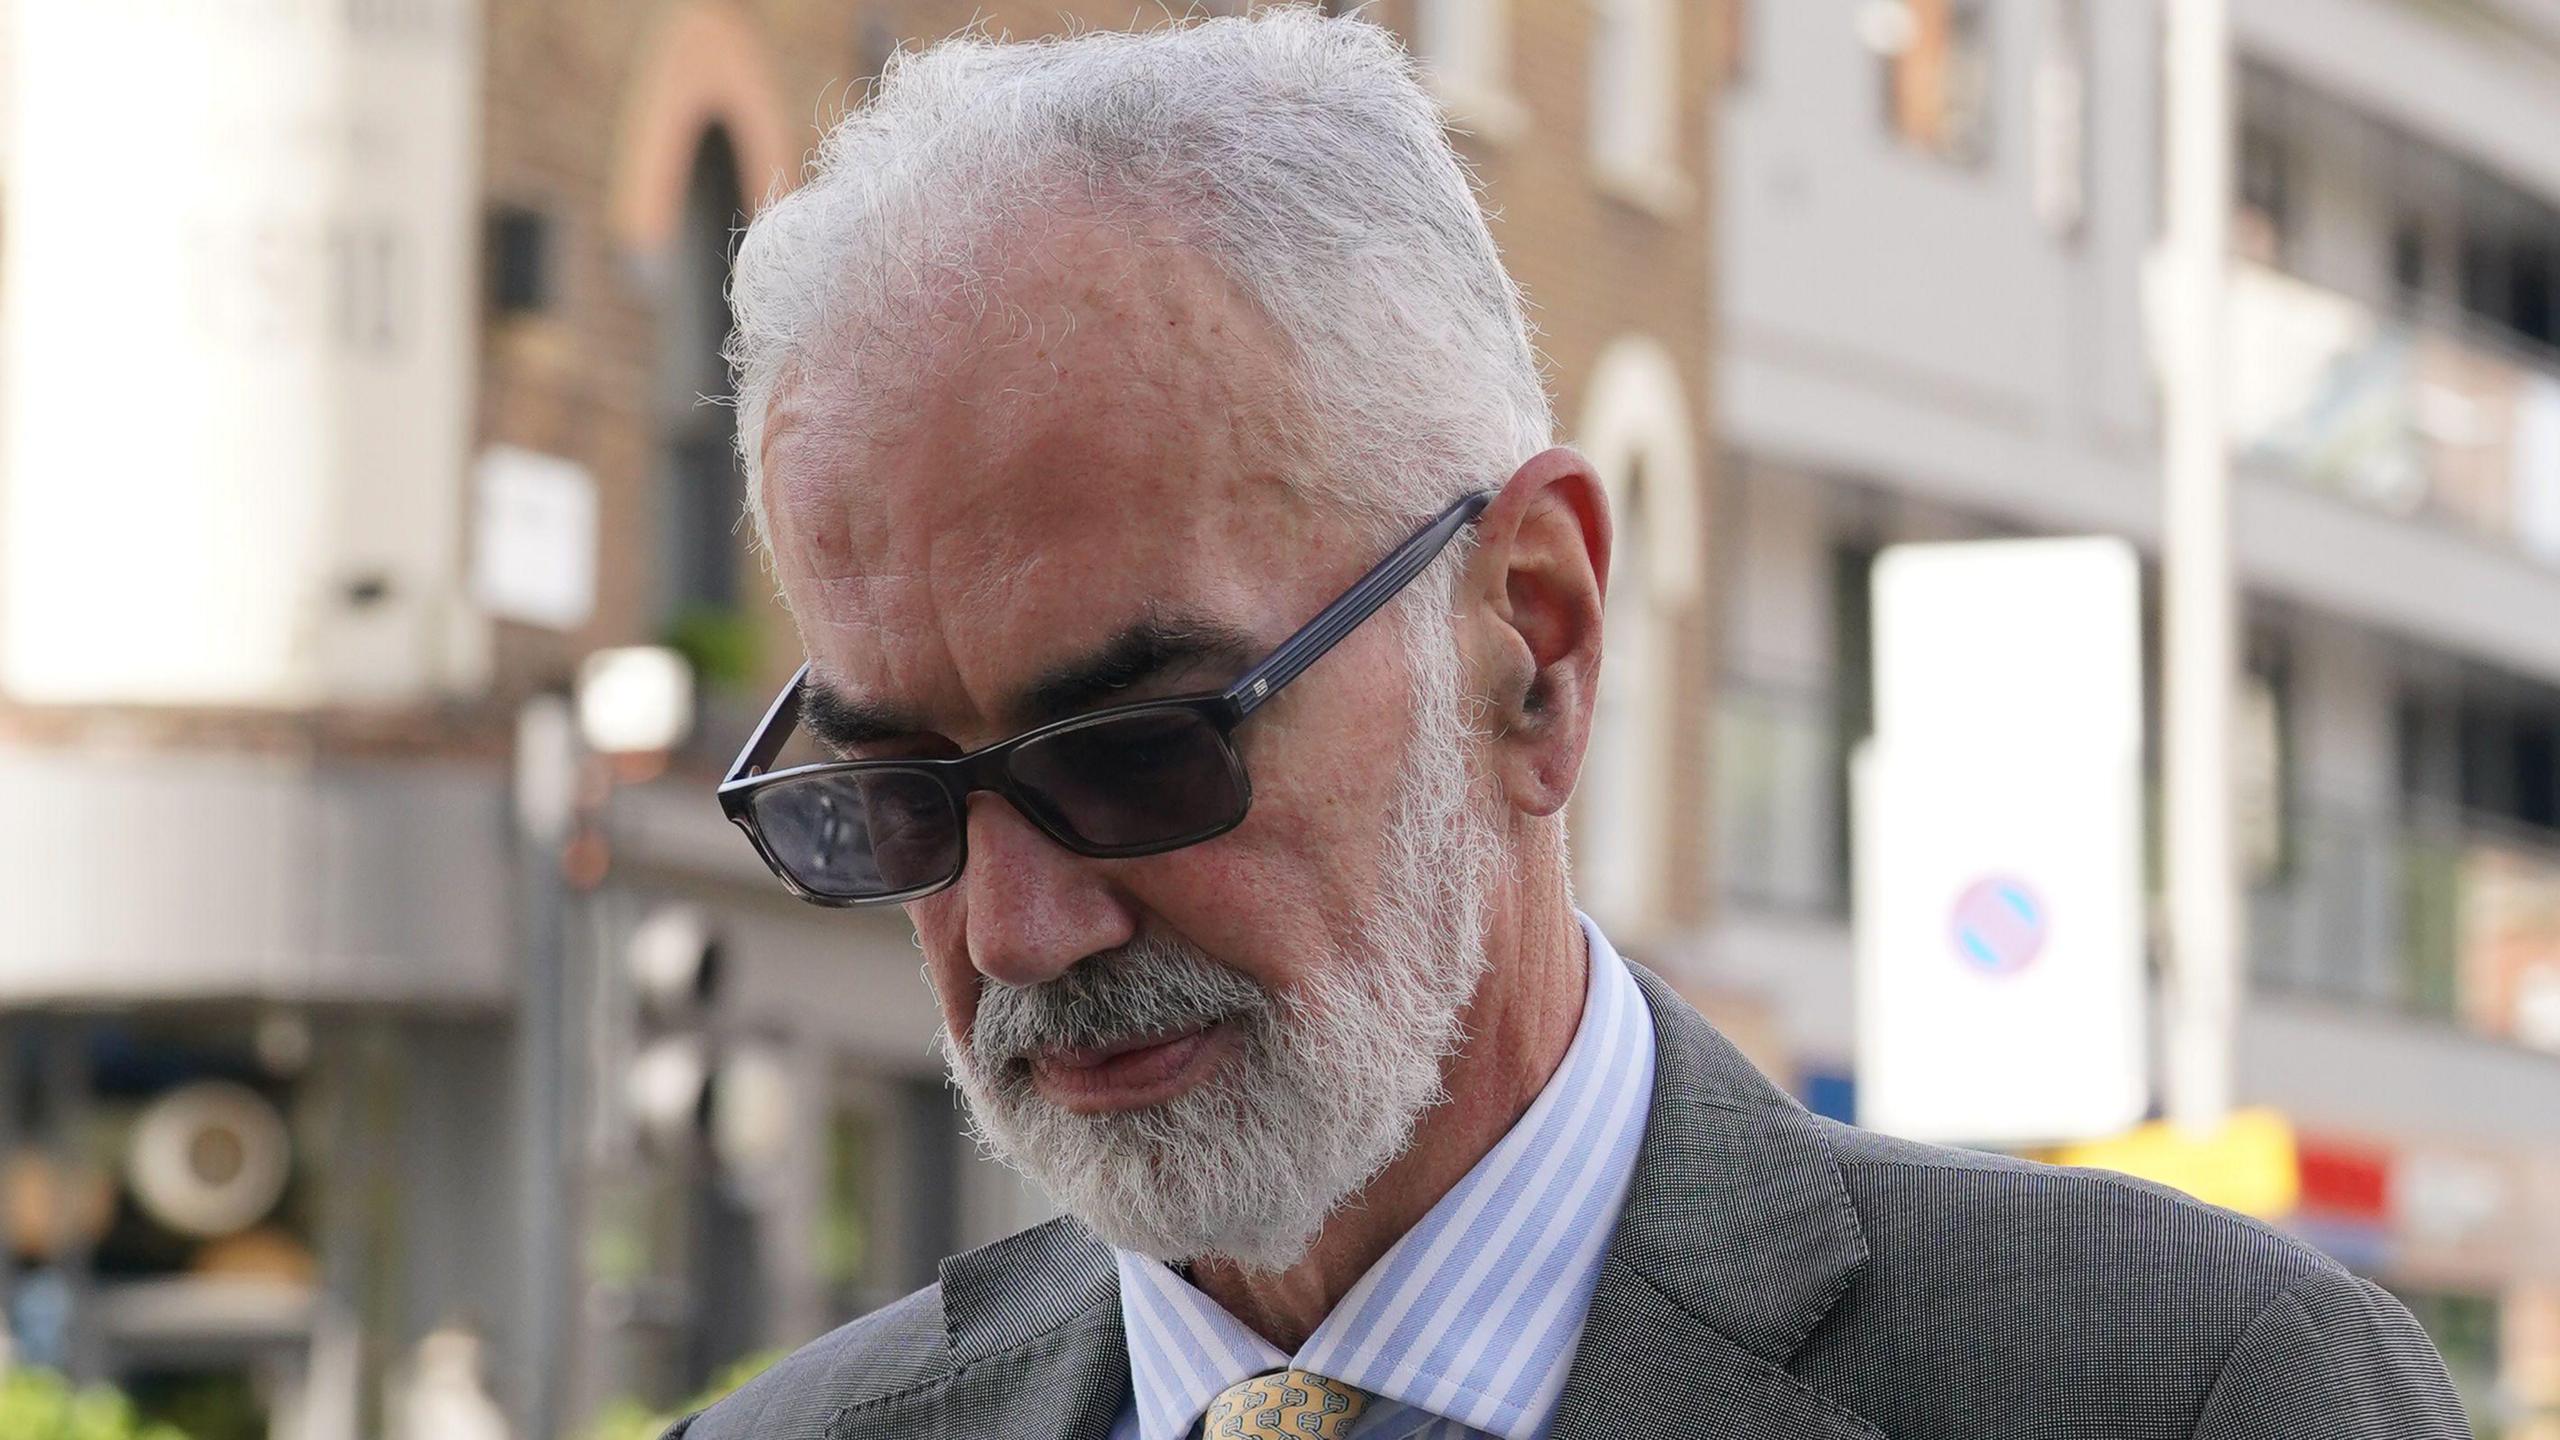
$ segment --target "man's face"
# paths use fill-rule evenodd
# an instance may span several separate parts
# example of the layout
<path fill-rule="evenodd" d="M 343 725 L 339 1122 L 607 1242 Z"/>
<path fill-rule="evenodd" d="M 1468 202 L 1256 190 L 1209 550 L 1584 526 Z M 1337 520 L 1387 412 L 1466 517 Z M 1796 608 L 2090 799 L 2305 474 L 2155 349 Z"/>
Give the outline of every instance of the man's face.
<path fill-rule="evenodd" d="M 1397 607 L 1348 638 L 1235 734 L 1255 792 L 1244 824 L 1216 840 L 1153 857 L 1095 861 L 1064 851 L 993 794 L 970 800 L 967 866 L 955 886 L 908 906 L 942 1007 L 953 1066 L 981 1128 L 1108 1237 L 1155 1251 L 1287 1263 L 1333 1203 L 1390 1159 L 1429 1100 L 1481 961 L 1481 885 L 1491 844 L 1468 784 L 1453 651 L 1417 670 Z M 776 567 L 824 696 L 811 707 L 812 726 L 855 756 L 960 753 L 1080 709 L 1224 686 L 1380 558 L 1282 482 L 1310 459 L 1291 439 L 1274 338 L 1200 256 L 1105 229 L 1064 229 L 1027 244 L 991 303 L 917 352 L 911 381 L 853 411 L 817 366 L 774 407 L 764 449 Z M 1254 1193 L 1239 1171 L 1292 1164 L 1311 1193 Z M 1270 1133 L 1313 1126 L 1361 1131 L 1308 1142 Z"/>

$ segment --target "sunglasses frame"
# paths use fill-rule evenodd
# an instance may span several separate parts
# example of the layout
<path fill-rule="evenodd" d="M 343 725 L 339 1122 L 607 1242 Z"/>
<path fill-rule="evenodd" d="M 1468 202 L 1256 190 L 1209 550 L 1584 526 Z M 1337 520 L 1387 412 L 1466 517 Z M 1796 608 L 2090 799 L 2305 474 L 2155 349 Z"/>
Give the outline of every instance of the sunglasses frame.
<path fill-rule="evenodd" d="M 805 661 L 765 713 L 716 790 L 722 810 L 791 893 L 811 903 L 838 909 L 907 903 L 956 884 L 967 864 L 967 796 L 982 790 L 999 794 L 1040 831 L 1071 852 L 1093 858 L 1132 858 L 1175 850 L 1216 838 L 1240 825 L 1251 809 L 1252 783 L 1232 739 L 1236 727 L 1404 589 L 1495 497 L 1485 490 L 1462 497 L 1417 531 L 1278 647 L 1222 691 L 1134 702 L 1056 720 L 958 757 L 816 762 L 775 771 L 770 768 L 796 728 L 810 667 Z M 1238 788 L 1235 815 L 1213 827 L 1171 839 L 1127 846 L 1096 846 L 1043 819 L 1043 806 L 1024 803 L 1008 762 L 1019 749 L 1056 736 L 1138 715 L 1185 712 L 1209 723 Z M 959 854 L 949 874 L 929 884 L 875 896 L 841 896 L 812 891 L 796 879 L 770 848 L 752 808 L 753 797 L 767 788 L 812 777 L 885 772 L 926 775 L 942 787 L 958 823 Z"/>

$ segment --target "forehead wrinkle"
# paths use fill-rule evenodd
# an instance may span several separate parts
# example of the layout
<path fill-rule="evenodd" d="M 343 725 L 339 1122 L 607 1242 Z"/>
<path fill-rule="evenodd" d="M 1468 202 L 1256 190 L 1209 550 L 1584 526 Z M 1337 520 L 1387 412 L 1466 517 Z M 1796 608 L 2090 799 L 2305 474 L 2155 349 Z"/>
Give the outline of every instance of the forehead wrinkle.
<path fill-rule="evenodd" d="M 769 492 L 792 514 L 794 586 L 807 601 L 804 626 L 838 631 L 871 657 L 833 652 L 907 692 L 881 698 L 985 715 L 1066 637 L 1097 638 L 1087 612 L 1133 576 L 1095 577 L 1094 566 L 1145 564 L 1148 600 L 1192 599 L 1172 571 L 1189 571 L 1192 590 L 1205 578 L 1158 542 L 1169 529 L 1220 528 L 1217 513 L 1269 485 L 1287 495 L 1304 427 L 1292 425 L 1286 365 L 1266 340 L 1272 333 L 1205 255 L 1182 246 L 1136 247 L 1104 231 L 1012 270 L 970 336 L 987 344 L 953 348 L 882 386 L 859 362 L 812 371 L 797 434 L 786 424 L 765 437 L 780 483 Z M 1282 575 L 1245 587 L 1233 576 L 1209 587 L 1245 613 Z M 1094 507 L 1116 505 L 1156 530 L 1122 543 Z M 1292 533 L 1315 517 L 1286 512 L 1259 520 Z M 879 411 L 890 425 L 862 424 L 853 411 Z M 934 337 L 950 343 L 972 328 L 955 324 Z"/>
<path fill-rule="evenodd" d="M 968 249 L 974 272 L 945 285 L 926 309 L 915 345 L 890 386 L 873 381 L 860 387 L 871 405 L 893 414 L 913 408 L 900 403 L 918 388 L 946 389 L 966 371 L 1010 359 L 1016 362 L 1004 381 L 958 403 L 992 410 L 1055 397 L 1069 380 L 1099 370 L 1106 381 L 1146 380 L 1165 391 L 1187 376 L 1231 391 L 1230 366 L 1194 364 L 1208 339 L 1281 353 L 1278 332 L 1211 254 L 1183 231 L 1178 217 L 1069 200 L 1022 214 L 976 237 Z"/>
<path fill-rule="evenodd" d="M 1131 426 L 1188 428 L 1196 437 L 1221 431 L 1233 450 L 1295 466 L 1307 439 L 1289 349 L 1259 308 L 1228 279 L 1214 256 L 1174 234 L 1071 210 L 1039 216 L 983 240 L 984 267 L 972 283 L 948 290 L 929 307 L 930 321 L 898 365 L 873 366 L 856 343 L 806 370 L 781 398 L 800 415 L 781 414 L 765 439 L 780 499 L 824 503 L 827 490 L 855 481 L 851 451 L 885 454 L 929 427 L 927 411 L 945 405 L 982 442 L 1037 428 L 1034 413 L 1068 407 L 1103 410 Z M 812 465 L 795 464 L 788 433 L 795 419 L 807 424 L 813 449 L 837 452 Z M 983 456 L 950 456 L 956 466 L 985 461 Z"/>

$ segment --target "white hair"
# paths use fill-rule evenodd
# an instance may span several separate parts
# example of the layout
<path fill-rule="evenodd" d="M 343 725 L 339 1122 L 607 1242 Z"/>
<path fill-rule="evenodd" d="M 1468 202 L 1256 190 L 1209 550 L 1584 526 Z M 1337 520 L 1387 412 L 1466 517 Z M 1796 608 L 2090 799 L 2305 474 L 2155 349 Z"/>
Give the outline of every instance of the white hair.
<path fill-rule="evenodd" d="M 1315 465 L 1293 482 L 1377 543 L 1466 492 L 1496 485 L 1552 439 L 1553 419 L 1518 290 L 1502 267 L 1471 181 L 1408 57 L 1385 28 L 1295 7 L 1244 17 L 1181 21 L 1138 33 L 1096 32 L 1019 44 L 967 34 L 891 60 L 872 99 L 833 126 L 803 186 L 765 208 L 747 229 L 732 279 L 738 439 L 757 536 L 770 545 L 761 444 L 775 394 L 817 364 L 854 399 L 884 389 L 937 306 L 986 296 L 986 241 L 1046 210 L 1072 203 L 1163 229 L 1204 253 L 1275 328 Z"/>

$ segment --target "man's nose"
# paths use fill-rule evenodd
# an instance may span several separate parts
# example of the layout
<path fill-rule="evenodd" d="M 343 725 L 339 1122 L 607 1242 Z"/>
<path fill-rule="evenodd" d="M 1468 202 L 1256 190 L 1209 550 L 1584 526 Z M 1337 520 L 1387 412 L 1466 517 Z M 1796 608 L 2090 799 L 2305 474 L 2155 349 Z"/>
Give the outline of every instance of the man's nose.
<path fill-rule="evenodd" d="M 1129 907 L 1098 876 L 1093 863 L 1066 850 L 1030 823 L 1003 797 L 981 792 L 969 800 L 967 862 L 959 883 L 964 899 L 963 923 L 967 952 L 974 970 L 1002 984 L 1024 986 L 1050 980 L 1087 956 L 1134 940 L 1137 926 Z"/>

